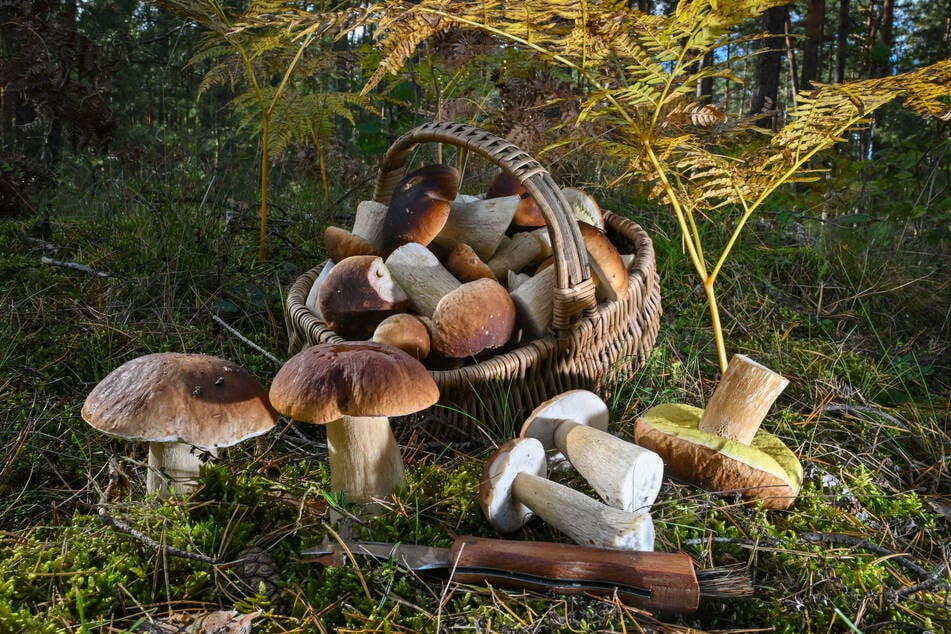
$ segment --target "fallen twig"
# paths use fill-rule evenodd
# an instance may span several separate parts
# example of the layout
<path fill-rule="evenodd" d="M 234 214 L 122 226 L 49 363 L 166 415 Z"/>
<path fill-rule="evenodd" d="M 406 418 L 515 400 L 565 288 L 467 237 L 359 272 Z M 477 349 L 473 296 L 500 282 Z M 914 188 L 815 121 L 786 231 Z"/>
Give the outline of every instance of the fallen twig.
<path fill-rule="evenodd" d="M 158 542 L 120 520 L 109 515 L 104 508 L 99 508 L 98 518 L 104 523 L 113 527 L 122 532 L 135 538 L 151 549 L 157 552 L 161 552 L 167 555 L 184 558 L 215 565 L 219 563 L 217 559 L 196 553 L 181 550 Z"/>
<path fill-rule="evenodd" d="M 44 264 L 77 270 L 82 272 L 101 277 L 110 277 L 110 274 L 105 272 L 96 270 L 89 266 L 75 262 L 61 261 L 50 258 L 46 256 L 42 256 L 40 261 Z"/>
<path fill-rule="evenodd" d="M 212 314 L 212 319 L 231 333 L 243 342 L 251 347 L 278 365 L 283 365 L 283 361 L 282 361 L 259 346 L 240 333 L 228 324 L 217 315 Z"/>

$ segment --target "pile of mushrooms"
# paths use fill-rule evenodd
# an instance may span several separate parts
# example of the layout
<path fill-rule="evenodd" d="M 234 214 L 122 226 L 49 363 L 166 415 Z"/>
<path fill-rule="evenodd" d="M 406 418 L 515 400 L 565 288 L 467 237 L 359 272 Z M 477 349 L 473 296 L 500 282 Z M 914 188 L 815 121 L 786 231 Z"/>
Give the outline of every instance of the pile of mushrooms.
<path fill-rule="evenodd" d="M 480 490 L 480 501 L 485 517 L 498 532 L 509 533 L 521 527 L 533 516 L 537 516 L 579 544 L 623 550 L 653 551 L 655 535 L 650 509 L 659 492 L 663 475 L 663 462 L 656 453 L 628 442 L 608 432 L 608 408 L 598 396 L 586 390 L 571 390 L 542 403 L 525 420 L 519 437 L 506 442 L 485 464 Z M 601 501 L 548 478 L 547 474 L 566 460 L 594 489 Z"/>
<path fill-rule="evenodd" d="M 759 502 L 768 509 L 786 509 L 794 502 L 802 482 L 802 467 L 795 455 L 780 439 L 760 428 L 769 408 L 789 382 L 782 376 L 742 355 L 734 355 L 705 409 L 677 403 L 658 405 L 647 410 L 635 423 L 634 442 L 656 452 L 662 457 L 671 476 L 716 492 L 730 493 Z"/>
<path fill-rule="evenodd" d="M 369 200 L 358 204 L 352 229 L 330 226 L 323 235 L 329 259 L 313 284 L 306 302 L 308 308 L 342 338 L 353 341 L 369 340 L 397 346 L 423 361 L 429 369 L 444 369 L 458 366 L 545 335 L 551 323 L 555 282 L 552 245 L 544 217 L 533 199 L 510 173 L 501 170 L 483 194 L 475 195 L 459 194 L 459 173 L 453 168 L 435 163 L 407 174 L 396 187 L 388 205 Z M 614 301 L 624 297 L 628 289 L 628 265 L 634 256 L 622 256 L 604 233 L 603 215 L 595 200 L 581 190 L 567 188 L 562 191 L 579 223 L 599 301 Z M 408 315 L 393 329 L 391 321 L 397 315 Z"/>

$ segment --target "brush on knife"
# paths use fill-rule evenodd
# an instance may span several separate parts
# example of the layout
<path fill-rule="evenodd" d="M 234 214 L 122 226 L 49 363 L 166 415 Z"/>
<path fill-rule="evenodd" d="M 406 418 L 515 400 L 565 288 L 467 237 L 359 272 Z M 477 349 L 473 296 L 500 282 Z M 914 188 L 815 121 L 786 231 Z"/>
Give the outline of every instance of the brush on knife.
<path fill-rule="evenodd" d="M 302 554 L 315 556 L 339 553 L 343 549 L 354 555 L 362 555 L 394 561 L 412 571 L 441 571 L 449 573 L 451 580 L 462 583 L 488 583 L 504 587 L 526 589 L 564 594 L 588 594 L 598 596 L 617 596 L 624 604 L 656 611 L 691 612 L 698 608 L 700 598 L 732 598 L 753 596 L 752 582 L 746 570 L 734 567 L 696 570 L 690 556 L 682 552 L 624 551 L 559 543 L 506 540 L 465 536 L 459 538 L 448 548 L 377 542 L 346 542 L 307 549 Z"/>

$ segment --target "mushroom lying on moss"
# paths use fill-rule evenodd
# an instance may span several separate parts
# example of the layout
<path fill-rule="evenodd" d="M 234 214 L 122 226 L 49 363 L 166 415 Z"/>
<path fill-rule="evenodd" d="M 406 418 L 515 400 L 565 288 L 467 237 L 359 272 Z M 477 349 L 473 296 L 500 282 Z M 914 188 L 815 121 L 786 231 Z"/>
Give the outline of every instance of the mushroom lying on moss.
<path fill-rule="evenodd" d="M 765 411 L 785 385 L 783 378 L 738 354 L 734 359 L 706 410 L 684 404 L 662 404 L 648 410 L 635 422 L 634 439 L 636 443 L 657 453 L 663 458 L 667 473 L 676 478 L 696 484 L 712 491 L 737 493 L 746 499 L 760 500 L 765 508 L 786 509 L 795 501 L 802 482 L 802 468 L 794 453 L 777 437 L 759 428 Z M 754 413 L 744 421 L 740 414 L 744 411 Z M 716 403 L 726 403 L 727 414 Z M 713 409 L 717 409 L 718 415 L 710 415 Z"/>

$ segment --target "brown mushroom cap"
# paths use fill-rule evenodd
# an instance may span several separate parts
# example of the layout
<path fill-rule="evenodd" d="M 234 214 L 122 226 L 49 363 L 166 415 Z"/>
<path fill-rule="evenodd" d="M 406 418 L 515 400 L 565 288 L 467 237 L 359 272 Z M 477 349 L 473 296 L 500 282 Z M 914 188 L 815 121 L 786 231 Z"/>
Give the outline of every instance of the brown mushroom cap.
<path fill-rule="evenodd" d="M 369 241 L 342 228 L 334 226 L 327 226 L 324 232 L 324 243 L 329 259 L 335 263 L 355 255 L 378 255 L 373 246 Z"/>
<path fill-rule="evenodd" d="M 382 239 L 385 255 L 404 243 L 413 242 L 428 245 L 439 233 L 445 224 L 450 212 L 450 203 L 456 197 L 459 181 L 459 173 L 454 167 L 438 164 L 433 164 L 419 169 L 406 175 L 398 184 L 394 191 L 382 225 Z"/>
<path fill-rule="evenodd" d="M 431 345 L 431 339 L 428 326 L 420 317 L 409 313 L 398 313 L 388 317 L 381 322 L 374 331 L 372 341 L 401 349 L 420 361 L 428 356 Z"/>
<path fill-rule="evenodd" d="M 271 403 L 282 414 L 299 421 L 320 424 L 331 422 L 345 416 L 401 416 L 421 411 L 435 403 L 439 396 L 438 387 L 424 365 L 408 354 L 392 346 L 371 342 L 322 343 L 302 350 L 285 363 L 275 376 L 270 388 Z"/>
<path fill-rule="evenodd" d="M 697 484 L 712 491 L 734 492 L 748 498 L 761 500 L 765 508 L 784 509 L 791 505 L 798 493 L 802 480 L 802 468 L 797 458 L 778 438 L 760 429 L 749 446 L 699 430 L 698 425 L 704 410 L 684 404 L 662 404 L 649 409 L 635 423 L 634 440 L 637 444 L 656 452 L 663 458 L 668 473 L 677 478 Z"/>
<path fill-rule="evenodd" d="M 208 449 L 231 446 L 246 439 L 266 432 L 276 423 L 278 415 L 269 402 L 267 392 L 247 370 L 227 360 L 208 355 L 167 352 L 145 355 L 125 362 L 102 379 L 87 396 L 82 411 L 83 418 L 92 426 L 108 434 L 133 440 L 153 442 L 182 442 Z"/>
<path fill-rule="evenodd" d="M 599 291 L 610 301 L 622 299 L 626 296 L 629 287 L 628 272 L 618 251 L 604 232 L 585 222 L 579 222 L 578 226 L 589 257 L 589 263 L 593 277 L 600 288 Z"/>
<path fill-rule="evenodd" d="M 362 255 L 347 257 L 332 267 L 318 290 L 318 305 L 320 313 L 329 327 L 346 339 L 367 339 L 379 323 L 389 315 L 404 311 L 409 303 L 406 293 L 393 279 L 380 256 Z"/>
<path fill-rule="evenodd" d="M 494 279 L 483 278 L 463 284 L 440 299 L 432 316 L 432 347 L 448 357 L 461 358 L 473 356 L 484 350 L 502 346 L 510 339 L 514 329 L 516 314 L 515 305 L 507 290 Z"/>
<path fill-rule="evenodd" d="M 535 199 L 526 193 L 526 189 L 513 174 L 504 170 L 497 174 L 487 188 L 486 195 L 487 199 L 513 195 L 519 195 L 521 199 L 512 220 L 512 225 L 517 227 L 530 228 L 545 226 L 547 223 Z"/>
<path fill-rule="evenodd" d="M 460 242 L 447 255 L 444 263 L 447 270 L 463 283 L 483 278 L 496 279 L 495 275 L 487 265 L 468 244 Z"/>

